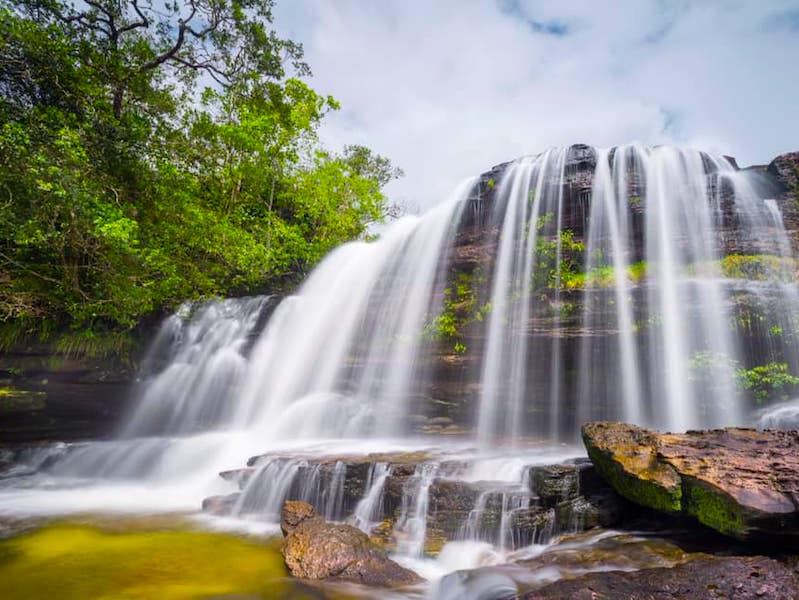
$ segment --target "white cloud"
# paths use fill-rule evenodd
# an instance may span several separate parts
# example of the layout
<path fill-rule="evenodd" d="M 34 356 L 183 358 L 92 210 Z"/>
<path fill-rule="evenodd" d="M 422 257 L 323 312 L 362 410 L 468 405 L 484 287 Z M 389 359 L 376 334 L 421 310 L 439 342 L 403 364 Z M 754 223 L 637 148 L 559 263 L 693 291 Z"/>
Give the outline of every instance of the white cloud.
<path fill-rule="evenodd" d="M 742 165 L 767 161 L 779 153 L 799 148 L 799 3 L 795 0 L 752 2 L 746 0 L 706 3 L 659 0 L 630 0 L 613 2 L 538 0 L 277 0 L 276 25 L 281 34 L 302 42 L 313 72 L 312 87 L 339 99 L 343 108 L 324 125 L 322 136 L 332 148 L 347 143 L 361 143 L 389 156 L 407 175 L 388 190 L 395 198 L 426 207 L 438 202 L 463 178 L 520 155 L 539 152 L 549 146 L 583 142 L 604 146 L 633 141 L 649 144 L 676 142 L 736 156 Z"/>

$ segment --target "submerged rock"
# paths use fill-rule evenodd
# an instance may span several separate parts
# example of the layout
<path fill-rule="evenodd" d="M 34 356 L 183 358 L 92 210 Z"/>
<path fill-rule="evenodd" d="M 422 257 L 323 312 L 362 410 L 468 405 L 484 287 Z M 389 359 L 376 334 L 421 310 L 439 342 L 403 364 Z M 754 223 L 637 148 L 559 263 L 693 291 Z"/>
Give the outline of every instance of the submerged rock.
<path fill-rule="evenodd" d="M 349 525 L 328 523 L 316 513 L 311 505 L 300 501 L 289 501 L 284 504 L 281 521 L 281 528 L 285 536 L 282 550 L 286 564 L 293 576 L 313 580 L 330 579 L 350 581 L 362 584 L 389 587 L 396 587 L 418 583 L 422 581 L 418 575 L 393 561 L 361 531 Z"/>
<path fill-rule="evenodd" d="M 738 600 L 754 599 L 789 600 L 799 597 L 799 578 L 794 571 L 778 561 L 761 556 L 747 557 L 716 557 L 701 555 L 694 559 L 674 567 L 645 569 L 632 572 L 612 571 L 592 573 L 569 580 L 562 580 L 521 596 L 524 600 L 565 599 L 584 600 L 615 600 L 621 598 L 657 600 L 734 598 Z"/>
<path fill-rule="evenodd" d="M 621 495 L 641 505 L 667 512 L 689 515 L 724 534 L 743 540 L 773 536 L 799 538 L 799 431 L 761 431 L 734 428 L 705 431 L 690 431 L 684 434 L 662 434 L 624 423 L 594 422 L 585 425 L 582 430 L 585 446 L 598 471 Z"/>
<path fill-rule="evenodd" d="M 233 493 L 226 495 L 216 495 L 205 498 L 202 502 L 202 510 L 207 513 L 218 516 L 226 516 L 230 514 L 240 497 L 240 493 Z"/>

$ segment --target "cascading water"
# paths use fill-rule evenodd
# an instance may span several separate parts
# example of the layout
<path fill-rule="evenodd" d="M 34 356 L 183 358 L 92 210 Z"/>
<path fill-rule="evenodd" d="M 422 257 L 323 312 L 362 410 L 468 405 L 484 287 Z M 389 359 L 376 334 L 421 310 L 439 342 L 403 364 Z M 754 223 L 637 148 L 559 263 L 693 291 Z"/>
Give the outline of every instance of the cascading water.
<path fill-rule="evenodd" d="M 384 488 L 387 479 L 391 472 L 390 464 L 382 462 L 378 462 L 371 465 L 369 474 L 366 485 L 367 491 L 357 505 L 353 515 L 353 524 L 364 532 L 369 533 L 373 530 L 382 514 L 381 506 L 383 498 Z"/>
<path fill-rule="evenodd" d="M 348 519 L 368 533 L 388 517 L 401 555 L 421 556 L 431 526 L 450 529 L 451 537 L 508 551 L 520 545 L 544 541 L 573 525 L 557 522 L 568 499 L 541 500 L 526 475 L 531 464 L 544 464 L 555 443 L 574 441 L 583 420 L 620 419 L 669 429 L 746 423 L 754 407 L 736 384 L 739 370 L 777 361 L 790 373 L 799 374 L 799 306 L 791 241 L 783 225 L 780 205 L 726 159 L 687 149 L 630 145 L 605 150 L 582 146 L 554 149 L 498 167 L 482 177 L 462 183 L 450 199 L 421 217 L 404 218 L 385 230 L 376 241 L 350 243 L 330 253 L 295 294 L 274 305 L 268 298 L 215 301 L 198 307 L 183 307 L 164 324 L 144 365 L 136 405 L 114 441 L 71 445 L 29 456 L 24 486 L 11 477 L 0 491 L 0 512 L 157 509 L 194 510 L 205 496 L 228 493 L 227 516 L 276 523 L 285 499 L 309 500 L 328 519 Z M 448 502 L 447 485 L 459 490 L 459 523 L 443 522 L 437 512 Z M 239 467 L 256 454 L 265 455 L 235 477 L 241 489 L 235 494 L 217 472 Z M 369 452 L 420 452 L 413 467 Z M 556 445 L 559 454 L 574 458 L 581 451 Z"/>

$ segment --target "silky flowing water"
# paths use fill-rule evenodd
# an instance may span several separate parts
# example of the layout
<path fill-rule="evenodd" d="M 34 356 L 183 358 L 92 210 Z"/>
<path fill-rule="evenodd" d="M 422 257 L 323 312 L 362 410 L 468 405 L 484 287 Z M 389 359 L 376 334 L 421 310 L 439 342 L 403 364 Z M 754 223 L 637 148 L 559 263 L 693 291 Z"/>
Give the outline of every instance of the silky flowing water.
<path fill-rule="evenodd" d="M 390 460 L 374 460 L 362 498 L 349 509 L 343 502 L 347 458 L 376 454 L 420 453 L 433 458 L 420 462 L 405 491 L 395 529 L 397 559 L 436 581 L 447 571 L 520 560 L 521 544 L 547 543 L 561 532 L 541 531 L 532 540 L 514 540 L 507 524 L 528 500 L 530 467 L 579 457 L 579 424 L 591 419 L 618 419 L 666 429 L 752 424 L 758 415 L 735 382 L 735 369 L 779 361 L 798 374 L 796 284 L 777 273 L 730 272 L 725 262 L 738 253 L 756 257 L 759 264 L 796 266 L 778 204 L 726 159 L 689 149 L 629 145 L 604 150 L 581 146 L 557 148 L 504 165 L 482 177 L 464 181 L 447 200 L 420 217 L 404 217 L 383 231 L 377 241 L 345 244 L 324 259 L 292 297 L 230 299 L 183 307 L 164 323 L 142 365 L 134 406 L 113 440 L 49 446 L 20 454 L 17 466 L 0 483 L 0 517 L 8 520 L 71 514 L 193 514 L 195 527 L 238 530 L 267 537 L 276 533 L 280 507 L 287 497 L 308 500 L 328 519 L 347 520 L 367 531 L 377 526 Z M 491 483 L 462 521 L 460 540 L 450 542 L 436 559 L 424 557 L 430 485 L 436 478 Z M 203 498 L 235 490 L 218 472 L 240 468 L 253 456 L 262 456 L 226 517 L 197 516 Z M 490 497 L 500 498 L 502 519 L 487 531 L 479 519 Z M 4 544 L 21 548 L 60 531 L 55 529 Z M 100 547 L 107 542 L 101 532 L 64 530 L 64 537 L 96 536 Z M 337 465 L 329 479 L 317 465 L 321 456 Z M 19 579 L 23 569 L 6 560 L 2 567 Z"/>

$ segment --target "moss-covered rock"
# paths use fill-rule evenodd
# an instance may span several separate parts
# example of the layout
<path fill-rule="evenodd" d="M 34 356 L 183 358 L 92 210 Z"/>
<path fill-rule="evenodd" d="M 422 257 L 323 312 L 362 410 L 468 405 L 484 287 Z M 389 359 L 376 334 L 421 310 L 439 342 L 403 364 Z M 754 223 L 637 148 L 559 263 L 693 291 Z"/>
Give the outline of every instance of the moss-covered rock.
<path fill-rule="evenodd" d="M 671 513 L 679 512 L 682 507 L 681 501 L 682 491 L 680 477 L 670 465 L 659 462 L 657 458 L 657 441 L 654 433 L 633 425 L 603 422 L 593 422 L 583 426 L 582 430 L 583 440 L 588 453 L 597 470 L 619 494 L 641 505 Z"/>
<path fill-rule="evenodd" d="M 684 434 L 661 434 L 628 424 L 597 422 L 583 426 L 583 438 L 590 457 L 601 475 L 623 496 L 643 506 L 667 512 L 687 515 L 726 535 L 745 540 L 776 536 L 799 539 L 799 431 L 761 431 L 734 428 L 706 431 L 690 431 Z"/>

